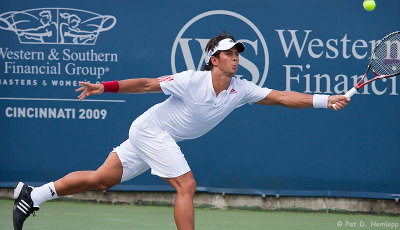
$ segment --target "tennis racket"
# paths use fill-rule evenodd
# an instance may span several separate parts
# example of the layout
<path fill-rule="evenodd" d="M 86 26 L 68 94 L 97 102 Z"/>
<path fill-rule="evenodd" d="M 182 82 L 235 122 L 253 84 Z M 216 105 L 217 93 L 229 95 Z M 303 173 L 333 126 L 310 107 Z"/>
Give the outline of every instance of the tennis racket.
<path fill-rule="evenodd" d="M 395 76 L 400 74 L 400 30 L 389 34 L 384 37 L 377 45 L 374 49 L 371 55 L 367 69 L 365 73 L 359 82 L 351 89 L 344 95 L 348 98 L 351 98 L 356 92 L 364 86 L 370 83 L 379 79 L 387 78 Z M 366 76 L 370 69 L 376 76 L 368 81 Z M 331 106 L 336 110 L 336 103 Z"/>

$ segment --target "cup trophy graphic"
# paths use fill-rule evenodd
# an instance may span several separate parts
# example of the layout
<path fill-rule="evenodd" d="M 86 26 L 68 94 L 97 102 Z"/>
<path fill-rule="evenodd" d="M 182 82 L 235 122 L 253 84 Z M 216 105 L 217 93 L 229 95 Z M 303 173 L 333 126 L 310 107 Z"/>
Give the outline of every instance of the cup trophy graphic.
<path fill-rule="evenodd" d="M 109 30 L 114 27 L 116 23 L 116 19 L 114 16 L 106 15 L 102 15 L 95 13 L 78 9 L 62 8 L 41 8 L 37 9 L 32 9 L 21 11 L 13 11 L 4 13 L 0 15 L 0 29 L 12 31 L 16 34 L 21 44 L 63 44 L 86 45 L 95 45 L 100 33 Z"/>

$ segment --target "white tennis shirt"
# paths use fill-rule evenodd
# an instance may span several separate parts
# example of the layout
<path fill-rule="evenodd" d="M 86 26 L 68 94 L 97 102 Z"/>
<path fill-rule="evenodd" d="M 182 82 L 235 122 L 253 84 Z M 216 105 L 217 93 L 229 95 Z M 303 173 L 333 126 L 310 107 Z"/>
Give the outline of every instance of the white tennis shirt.
<path fill-rule="evenodd" d="M 217 97 L 212 83 L 211 71 L 197 71 L 189 70 L 170 76 L 160 77 L 159 80 L 162 90 L 167 95 L 171 95 L 168 99 L 161 103 L 155 105 L 145 112 L 144 116 L 150 116 L 151 121 L 163 129 L 169 132 L 174 139 L 178 141 L 200 137 L 212 129 L 236 108 L 241 105 L 247 103 L 254 103 L 266 97 L 272 90 L 267 88 L 260 87 L 246 80 L 233 77 L 228 89 L 222 91 Z"/>

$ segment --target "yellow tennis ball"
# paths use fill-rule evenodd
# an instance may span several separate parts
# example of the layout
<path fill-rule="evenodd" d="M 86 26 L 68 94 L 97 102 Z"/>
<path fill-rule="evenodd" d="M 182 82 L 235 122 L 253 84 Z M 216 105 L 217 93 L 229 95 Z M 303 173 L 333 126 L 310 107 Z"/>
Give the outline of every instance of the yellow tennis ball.
<path fill-rule="evenodd" d="M 363 5 L 364 9 L 368 11 L 371 11 L 375 9 L 376 4 L 374 0 L 364 0 Z"/>

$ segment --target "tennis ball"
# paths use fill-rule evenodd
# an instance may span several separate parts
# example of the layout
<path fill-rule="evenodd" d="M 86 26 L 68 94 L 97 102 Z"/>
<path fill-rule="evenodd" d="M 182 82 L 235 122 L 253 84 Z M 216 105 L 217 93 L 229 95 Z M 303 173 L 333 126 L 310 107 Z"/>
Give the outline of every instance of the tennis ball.
<path fill-rule="evenodd" d="M 364 0 L 363 5 L 364 9 L 368 11 L 371 11 L 375 9 L 376 4 L 374 0 Z"/>

